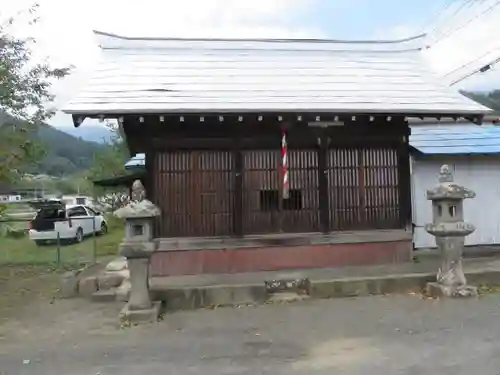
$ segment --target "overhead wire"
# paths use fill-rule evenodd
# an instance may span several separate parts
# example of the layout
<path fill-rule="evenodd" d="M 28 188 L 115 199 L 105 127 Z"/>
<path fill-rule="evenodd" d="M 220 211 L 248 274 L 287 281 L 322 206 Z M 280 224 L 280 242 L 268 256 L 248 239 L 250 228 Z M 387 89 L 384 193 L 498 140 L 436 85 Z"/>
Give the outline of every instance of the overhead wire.
<path fill-rule="evenodd" d="M 486 9 L 481 12 L 468 20 L 467 22 L 451 30 L 452 31 L 448 30 L 448 32 L 443 35 L 442 33 L 437 39 L 433 41 L 433 43 L 437 43 L 456 32 L 462 29 L 476 20 L 481 16 L 487 13 L 496 7 L 500 5 L 500 0 L 496 0 L 494 4 L 490 6 Z"/>
<path fill-rule="evenodd" d="M 500 52 L 500 48 L 497 48 L 492 51 L 485 52 L 480 56 L 473 60 L 467 62 L 456 68 L 451 72 L 446 75 L 448 76 L 465 68 L 479 62 L 489 55 L 493 54 L 491 61 L 487 61 L 479 67 L 465 76 L 453 80 L 450 84 L 450 87 L 480 72 L 484 72 L 491 69 L 491 66 L 499 62 L 500 62 L 500 57 L 494 59 L 495 53 L 493 52 Z M 447 33 L 442 34 L 437 40 L 434 40 L 432 44 L 437 43 L 445 38 L 469 25 L 474 21 L 475 21 L 482 16 L 493 10 L 500 5 L 500 0 L 497 0 L 491 5 L 474 15 L 465 22 L 454 28 L 447 30 Z M 455 17 L 458 15 L 460 10 L 464 11 L 464 7 L 468 2 L 464 2 L 454 13 Z M 485 1 L 481 1 L 480 5 L 484 5 Z"/>
<path fill-rule="evenodd" d="M 450 87 L 482 71 L 485 67 L 491 66 L 499 62 L 500 62 L 500 57 L 499 57 L 494 60 L 488 63 L 468 74 L 450 83 Z M 479 58 L 471 62 L 464 64 L 453 71 L 457 71 L 465 67 L 470 64 L 471 64 L 484 57 L 484 55 Z M 498 50 L 500 53 L 500 47 Z M 489 70 L 492 68 L 488 69 Z"/>
<path fill-rule="evenodd" d="M 442 9 L 436 16 L 431 18 L 431 21 L 427 23 L 435 26 L 431 29 L 426 31 L 427 27 L 425 27 L 420 31 L 425 34 L 430 35 L 431 34 L 442 25 L 447 18 L 453 18 L 453 17 L 456 12 L 452 15 L 441 19 L 445 14 L 451 7 L 451 5 L 456 3 L 456 0 L 449 0 Z M 466 3 L 473 0 L 465 0 L 465 4 Z"/>

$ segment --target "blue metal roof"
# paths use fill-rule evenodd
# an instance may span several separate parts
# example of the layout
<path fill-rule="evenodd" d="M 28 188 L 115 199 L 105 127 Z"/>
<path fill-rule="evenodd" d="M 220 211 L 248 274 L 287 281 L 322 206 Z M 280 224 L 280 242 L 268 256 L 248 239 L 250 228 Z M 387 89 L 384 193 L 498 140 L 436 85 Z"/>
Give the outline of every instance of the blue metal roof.
<path fill-rule="evenodd" d="M 410 145 L 419 153 L 425 155 L 492 155 L 496 154 L 500 155 L 500 127 L 491 124 L 479 125 L 470 124 L 462 125 L 448 124 L 444 125 L 438 124 L 433 125 L 420 125 L 411 127 L 412 133 L 410 137 Z M 139 153 L 128 161 L 125 166 L 127 170 L 138 168 L 143 168 L 145 165 L 145 153 Z"/>
<path fill-rule="evenodd" d="M 500 127 L 489 124 L 482 125 L 466 124 L 462 125 L 448 124 L 444 125 L 436 124 L 434 125 L 423 125 L 411 127 L 410 145 L 418 152 L 425 155 L 485 155 L 500 154 Z"/>
<path fill-rule="evenodd" d="M 128 161 L 125 165 L 125 169 L 127 170 L 131 170 L 145 167 L 145 155 L 144 153 L 141 153 L 137 154 Z"/>

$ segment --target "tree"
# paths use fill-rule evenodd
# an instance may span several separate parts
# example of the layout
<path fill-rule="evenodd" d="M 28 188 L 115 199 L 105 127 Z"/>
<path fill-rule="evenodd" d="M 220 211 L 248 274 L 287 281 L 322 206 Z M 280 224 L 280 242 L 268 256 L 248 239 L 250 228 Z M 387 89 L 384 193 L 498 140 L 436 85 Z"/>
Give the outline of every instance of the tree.
<path fill-rule="evenodd" d="M 500 112 L 500 90 L 494 90 L 487 93 L 471 92 L 465 91 L 461 91 L 462 94 L 467 97 L 483 105 L 492 109 L 497 113 Z"/>
<path fill-rule="evenodd" d="M 39 160 L 43 152 L 40 146 L 28 134 L 37 131 L 37 126 L 41 124 L 53 114 L 53 110 L 48 107 L 55 97 L 50 93 L 51 80 L 62 78 L 69 73 L 70 68 L 53 68 L 45 63 L 37 63 L 32 60 L 32 46 L 35 42 L 34 38 L 19 38 L 12 34 L 12 29 L 17 17 L 12 17 L 0 25 L 0 181 L 9 182 L 14 179 L 20 166 Z M 39 4 L 35 4 L 27 10 L 30 25 L 37 21 L 36 12 Z"/>
<path fill-rule="evenodd" d="M 94 154 L 94 161 L 93 166 L 90 170 L 88 176 L 89 180 L 98 180 L 121 176 L 127 173 L 124 166 L 130 155 L 124 139 L 122 130 L 120 126 L 108 123 L 105 125 L 110 128 L 113 132 L 111 139 L 107 146 Z M 128 202 L 128 192 L 119 187 L 115 188 L 94 187 L 94 200 L 104 209 L 114 211 Z"/>

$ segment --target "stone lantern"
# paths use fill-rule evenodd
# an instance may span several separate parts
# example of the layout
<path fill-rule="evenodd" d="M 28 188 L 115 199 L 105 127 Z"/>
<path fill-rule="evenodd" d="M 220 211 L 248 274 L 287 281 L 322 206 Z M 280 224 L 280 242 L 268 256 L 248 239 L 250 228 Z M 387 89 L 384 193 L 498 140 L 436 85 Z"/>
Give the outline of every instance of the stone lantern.
<path fill-rule="evenodd" d="M 432 201 L 432 208 L 433 222 L 425 225 L 425 230 L 436 238 L 436 244 L 441 254 L 442 261 L 437 276 L 437 282 L 429 283 L 427 287 L 428 294 L 432 296 L 462 297 L 477 296 L 477 288 L 467 285 L 462 264 L 462 255 L 466 236 L 472 233 L 476 229 L 472 224 L 464 222 L 463 211 L 463 200 L 467 198 L 475 198 L 475 192 L 453 182 L 453 176 L 448 165 L 443 165 L 440 170 L 439 183 L 435 188 L 427 191 L 427 199 Z"/>
<path fill-rule="evenodd" d="M 159 313 L 160 304 L 151 301 L 149 288 L 149 275 L 150 255 L 156 250 L 156 246 L 153 240 L 153 219 L 160 214 L 160 209 L 147 199 L 145 190 L 140 180 L 136 180 L 132 186 L 131 200 L 127 205 L 115 211 L 114 215 L 125 220 L 125 237 L 120 245 L 120 251 L 121 255 L 127 258 L 131 285 L 129 301 L 120 314 L 121 319 L 137 322 L 146 321 L 156 321 L 158 317 Z"/>

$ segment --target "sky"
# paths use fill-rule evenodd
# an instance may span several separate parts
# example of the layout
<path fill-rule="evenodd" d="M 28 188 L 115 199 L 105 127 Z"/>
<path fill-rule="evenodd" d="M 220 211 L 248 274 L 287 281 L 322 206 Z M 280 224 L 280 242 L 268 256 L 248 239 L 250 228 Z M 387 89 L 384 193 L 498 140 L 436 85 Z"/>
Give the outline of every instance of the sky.
<path fill-rule="evenodd" d="M 92 31 L 97 30 L 130 36 L 258 38 L 321 38 L 344 39 L 389 39 L 409 37 L 431 28 L 451 3 L 467 2 L 472 0 L 183 0 L 91 0 L 79 1 L 57 0 L 38 0 L 39 6 L 38 14 L 39 20 L 35 26 L 27 26 L 20 15 L 13 31 L 22 36 L 34 36 L 37 40 L 34 57 L 38 59 L 45 59 L 55 66 L 74 65 L 73 75 L 54 84 L 53 88 L 56 98 L 55 105 L 59 108 L 73 96 L 88 78 L 96 61 L 99 51 Z M 485 90 L 494 87 L 496 81 L 500 88 L 500 67 L 478 77 L 468 79 L 462 83 L 460 88 Z M 32 4 L 32 0 L 0 0 L 0 19 L 16 14 Z M 59 112 L 49 123 L 57 126 L 72 126 L 71 117 Z"/>

